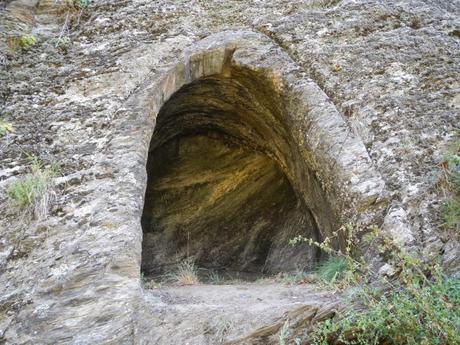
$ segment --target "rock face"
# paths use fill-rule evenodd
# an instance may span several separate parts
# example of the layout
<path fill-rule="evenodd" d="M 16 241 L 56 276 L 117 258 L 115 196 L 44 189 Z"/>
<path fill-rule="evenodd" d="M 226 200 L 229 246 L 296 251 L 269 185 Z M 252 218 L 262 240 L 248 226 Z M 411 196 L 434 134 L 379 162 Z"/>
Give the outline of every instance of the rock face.
<path fill-rule="evenodd" d="M 293 229 L 287 220 L 308 224 L 306 232 L 323 239 L 345 222 L 385 225 L 390 233 L 411 231 L 397 238 L 444 255 L 453 273 L 458 271 L 454 254 L 459 243 L 439 235 L 441 198 L 436 188 L 436 164 L 459 128 L 459 1 L 405 0 L 391 3 L 374 0 L 241 2 L 139 1 L 133 2 L 99 1 L 80 11 L 68 8 L 66 2 L 21 0 L 8 2 L 0 11 L 0 90 L 2 118 L 12 124 L 15 131 L 0 138 L 0 339 L 8 344 L 149 344 L 153 314 L 140 282 L 140 269 L 149 259 L 142 260 L 143 232 L 140 219 L 144 213 L 145 252 L 157 253 L 150 244 L 149 216 L 155 215 L 168 234 L 179 239 L 179 229 L 168 228 L 167 199 L 158 204 L 149 200 L 167 179 L 195 181 L 207 175 L 193 173 L 196 168 L 213 176 L 210 183 L 192 187 L 208 196 L 242 171 L 259 183 L 247 183 L 242 190 L 265 194 L 275 205 L 256 200 L 243 218 L 267 229 L 272 240 L 290 233 L 269 219 L 270 207 L 291 212 L 288 220 L 276 217 L 286 229 Z M 56 179 L 57 198 L 47 219 L 33 220 L 10 204 L 6 188 L 30 168 L 24 153 L 37 154 L 47 165 L 58 163 L 62 175 Z M 9 36 L 32 33 L 37 37 L 37 45 L 21 51 L 7 52 Z M 165 165 L 166 172 L 147 162 L 172 150 L 179 159 Z M 223 207 L 228 211 L 205 220 L 216 228 L 240 209 Z M 236 82 L 244 87 L 235 105 L 225 93 Z M 202 221 L 191 216 L 206 206 L 206 198 L 199 198 L 188 211 L 190 220 Z M 187 190 L 168 190 L 164 195 L 180 201 Z M 207 154 L 201 163 L 193 149 L 205 146 Z M 68 32 L 68 41 L 58 40 L 67 17 Z M 225 116 L 225 122 L 205 114 L 206 109 Z M 211 157 L 216 157 L 209 168 L 202 168 Z M 244 220 L 234 230 L 242 235 Z M 147 163 L 153 179 L 147 184 Z M 264 245 L 247 256 L 266 251 Z M 270 262 L 276 272 L 277 256 Z M 232 194 L 222 205 L 232 204 Z M 179 253 L 185 249 L 178 241 Z M 223 179 L 216 179 L 219 170 Z"/>

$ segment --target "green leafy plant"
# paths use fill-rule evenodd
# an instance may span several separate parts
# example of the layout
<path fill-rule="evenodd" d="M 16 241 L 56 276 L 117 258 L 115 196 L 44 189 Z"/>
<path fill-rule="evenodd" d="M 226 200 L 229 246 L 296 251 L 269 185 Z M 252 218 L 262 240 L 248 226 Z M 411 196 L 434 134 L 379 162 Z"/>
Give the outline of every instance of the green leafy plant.
<path fill-rule="evenodd" d="M 28 49 L 36 44 L 37 40 L 35 36 L 30 34 L 31 35 L 27 34 L 26 35 L 22 35 L 19 40 L 19 44 L 22 49 Z"/>
<path fill-rule="evenodd" d="M 447 228 L 457 230 L 455 231 L 460 231 L 460 200 L 459 200 L 455 198 L 451 198 L 444 202 L 442 208 L 445 225 Z"/>
<path fill-rule="evenodd" d="M 358 256 L 357 249 L 360 243 L 368 242 L 372 240 L 378 231 L 375 227 L 368 229 L 363 236 L 359 236 L 357 231 L 353 231 L 353 227 L 348 224 L 333 232 L 331 237 L 325 237 L 322 242 L 314 241 L 313 239 L 304 237 L 300 235 L 290 241 L 291 246 L 302 242 L 306 242 L 310 245 L 315 246 L 329 255 L 329 259 L 321 263 L 317 266 L 315 274 L 319 281 L 324 283 L 331 288 L 343 289 L 349 287 L 362 279 L 362 269 L 367 268 L 364 260 L 357 261 L 354 257 Z M 344 239 L 345 243 L 343 250 L 332 248 L 333 241 L 339 238 Z"/>
<path fill-rule="evenodd" d="M 204 331 L 206 335 L 207 334 L 212 335 L 212 337 L 215 342 L 216 343 L 220 344 L 224 343 L 225 340 L 227 336 L 231 331 L 234 327 L 234 323 L 230 320 L 226 318 L 219 318 L 216 320 L 214 320 L 214 322 L 210 324 L 206 327 Z"/>
<path fill-rule="evenodd" d="M 37 43 L 37 40 L 35 36 L 31 34 L 24 34 L 20 36 L 11 36 L 7 37 L 7 44 L 9 48 L 10 51 L 14 53 L 15 52 L 21 50 L 27 50 L 33 46 Z"/>
<path fill-rule="evenodd" d="M 380 344 L 406 344 L 410 345 L 423 344 L 427 345 L 432 344 L 446 345 L 460 343 L 460 280 L 439 275 L 435 279 L 423 282 L 417 275 L 413 275 L 407 283 L 397 285 L 395 289 L 379 294 L 371 290 L 363 290 L 360 297 L 364 302 L 364 308 L 358 312 L 351 310 L 346 311 L 339 320 L 328 320 L 323 323 L 314 331 L 313 344 L 322 345 L 337 343 L 355 345 Z"/>
<path fill-rule="evenodd" d="M 213 270 L 209 272 L 208 279 L 211 284 L 217 285 L 222 283 L 223 281 L 223 277 L 221 277 L 219 273 L 217 271 Z"/>
<path fill-rule="evenodd" d="M 67 36 L 61 36 L 63 37 L 59 37 L 54 40 L 55 47 L 63 49 L 67 49 L 71 42 L 69 37 Z"/>
<path fill-rule="evenodd" d="M 309 2 L 309 6 L 313 8 L 329 8 L 333 7 L 339 3 L 341 1 L 339 0 L 314 0 Z"/>
<path fill-rule="evenodd" d="M 8 193 L 14 204 L 19 208 L 30 211 L 39 218 L 41 218 L 47 215 L 50 204 L 55 199 L 54 182 L 54 177 L 57 176 L 58 170 L 56 166 L 45 168 L 40 160 L 34 156 L 28 156 L 31 163 L 30 168 L 31 172 L 11 184 L 8 189 Z"/>

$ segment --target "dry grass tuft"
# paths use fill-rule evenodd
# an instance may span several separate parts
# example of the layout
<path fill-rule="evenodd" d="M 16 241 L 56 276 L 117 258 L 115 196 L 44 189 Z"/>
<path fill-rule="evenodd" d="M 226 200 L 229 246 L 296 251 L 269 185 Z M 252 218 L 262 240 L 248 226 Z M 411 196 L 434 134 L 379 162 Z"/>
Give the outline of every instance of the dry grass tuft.
<path fill-rule="evenodd" d="M 170 280 L 176 284 L 181 285 L 195 285 L 200 283 L 200 281 L 197 272 L 197 268 L 194 259 L 186 259 L 177 265 L 176 269 L 168 275 L 169 280 Z"/>

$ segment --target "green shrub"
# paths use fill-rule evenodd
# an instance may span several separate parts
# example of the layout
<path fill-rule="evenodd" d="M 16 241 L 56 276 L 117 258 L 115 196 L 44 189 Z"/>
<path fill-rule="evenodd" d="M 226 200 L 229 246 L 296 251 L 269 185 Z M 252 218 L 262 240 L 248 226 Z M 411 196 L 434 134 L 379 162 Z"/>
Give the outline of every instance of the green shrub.
<path fill-rule="evenodd" d="M 288 343 L 287 339 L 289 335 L 289 322 L 287 319 L 279 331 L 278 334 L 278 341 L 279 345 L 287 345 Z"/>
<path fill-rule="evenodd" d="M 313 8 L 330 8 L 335 6 L 341 1 L 339 0 L 313 0 L 309 2 L 309 6 Z"/>
<path fill-rule="evenodd" d="M 55 47 L 58 48 L 64 49 L 64 50 L 68 48 L 71 42 L 70 38 L 66 36 L 61 36 L 63 37 L 59 37 L 53 40 L 54 42 Z"/>
<path fill-rule="evenodd" d="M 14 53 L 21 50 L 26 50 L 30 48 L 35 45 L 37 41 L 35 36 L 30 34 L 24 34 L 20 36 L 14 35 L 8 36 L 6 39 L 7 45 L 11 53 Z"/>
<path fill-rule="evenodd" d="M 454 152 L 450 152 L 444 157 L 443 166 L 448 176 L 448 179 L 451 184 L 453 190 L 460 193 L 460 152 L 457 151 L 460 150 L 460 144 L 457 143 L 454 149 L 451 150 Z M 455 148 L 458 144 L 459 148 Z"/>
<path fill-rule="evenodd" d="M 405 285 L 399 285 L 395 289 L 376 297 L 374 293 L 365 290 L 361 297 L 365 304 L 365 309 L 358 312 L 351 310 L 345 312 L 341 319 L 325 321 L 314 333 L 313 344 L 324 345 L 335 343 L 355 345 L 380 344 L 396 345 L 400 344 L 415 345 L 429 345 L 436 344 L 441 345 L 460 344 L 460 279 L 440 276 L 430 283 L 423 283 L 414 278 Z"/>
<path fill-rule="evenodd" d="M 460 279 L 446 276 L 437 263 L 422 260 L 423 256 L 416 253 L 408 253 L 390 238 L 374 227 L 366 231 L 368 235 L 357 238 L 356 234 L 360 231 L 351 231 L 349 226 L 334 233 L 336 237 L 344 229 L 347 233 L 345 238 L 347 245 L 345 253 L 332 249 L 330 245 L 332 237 L 320 243 L 306 239 L 302 241 L 313 244 L 333 256 L 327 261 L 319 266 L 317 273 L 323 280 L 331 282 L 339 289 L 343 290 L 352 287 L 349 292 L 355 291 L 345 309 L 334 318 L 321 322 L 309 334 L 308 343 L 316 345 L 330 345 L 334 344 L 349 345 L 397 345 L 401 344 L 414 345 L 443 345 L 460 344 Z M 365 262 L 363 258 L 356 259 L 350 254 L 359 252 L 354 247 L 361 246 L 362 240 L 368 242 L 393 269 L 391 280 L 375 272 Z M 299 237 L 293 242 L 300 242 Z"/>
<path fill-rule="evenodd" d="M 217 285 L 222 283 L 223 281 L 223 277 L 221 277 L 219 273 L 216 271 L 212 270 L 212 272 L 211 270 L 208 276 L 208 279 L 211 284 Z"/>

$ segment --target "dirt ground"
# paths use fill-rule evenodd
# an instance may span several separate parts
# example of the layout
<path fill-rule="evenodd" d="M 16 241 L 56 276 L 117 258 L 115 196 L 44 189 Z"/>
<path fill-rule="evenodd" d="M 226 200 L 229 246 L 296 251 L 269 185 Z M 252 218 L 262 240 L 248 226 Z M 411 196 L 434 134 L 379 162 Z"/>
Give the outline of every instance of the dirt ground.
<path fill-rule="evenodd" d="M 253 283 L 242 283 L 227 285 L 217 285 L 203 284 L 187 286 L 161 286 L 146 290 L 152 315 L 156 315 L 155 322 L 150 326 L 155 330 L 152 336 L 152 343 L 168 345 L 199 345 L 230 344 L 236 340 L 244 338 L 262 328 L 281 322 L 289 322 L 287 312 L 307 306 L 318 307 L 325 304 L 333 302 L 334 298 L 329 294 L 322 292 L 313 284 L 288 285 L 283 283 L 262 281 Z M 283 330 L 278 330 L 278 337 Z"/>

